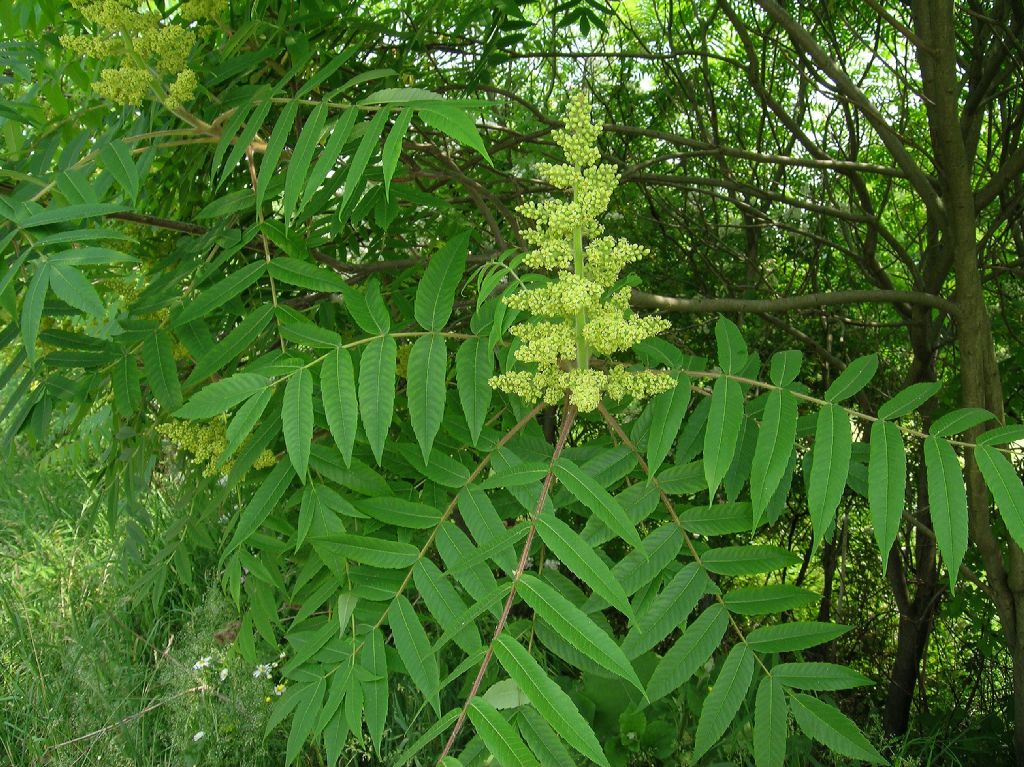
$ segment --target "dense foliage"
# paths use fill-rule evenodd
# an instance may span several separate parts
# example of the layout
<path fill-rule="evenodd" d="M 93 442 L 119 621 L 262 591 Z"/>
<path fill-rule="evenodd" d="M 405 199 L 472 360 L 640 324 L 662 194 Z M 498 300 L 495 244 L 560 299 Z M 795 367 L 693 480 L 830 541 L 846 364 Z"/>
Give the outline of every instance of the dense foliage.
<path fill-rule="evenodd" d="M 85 467 L 89 497 L 51 545 L 97 546 L 124 580 L 116 609 L 99 610 L 80 592 L 109 656 L 152 671 L 130 710 L 85 735 L 44 733 L 24 714 L 5 716 L 5 755 L 47 761 L 138 723 L 109 759 L 237 763 L 513 765 L 800 764 L 1024 761 L 1024 508 L 1019 340 L 1024 155 L 1020 9 L 994 1 L 959 15 L 950 1 L 789 11 L 771 0 L 679 7 L 657 3 L 384 3 L 71 0 L 3 6 L 0 201 L 0 424 L 11 483 L 26 481 L 25 455 L 52 467 Z M 13 707 L 45 675 L 33 642 L 18 542 L 4 593 L 16 639 L 0 657 Z M 105 684 L 87 675 L 60 697 L 89 722 L 89 693 Z M 145 643 L 146 652 L 119 647 L 106 634 L 111 617 Z M 190 704 L 164 729 L 145 719 L 178 698 Z M 930 747 L 907 748 L 912 712 Z M 980 734 L 977 747 L 954 743 L 957 729 Z"/>

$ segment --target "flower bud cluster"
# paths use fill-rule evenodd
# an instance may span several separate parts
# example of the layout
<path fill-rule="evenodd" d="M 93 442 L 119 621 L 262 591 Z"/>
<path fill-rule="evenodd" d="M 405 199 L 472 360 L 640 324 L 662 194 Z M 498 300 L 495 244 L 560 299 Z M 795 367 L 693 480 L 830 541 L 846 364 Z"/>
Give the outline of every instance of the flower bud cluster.
<path fill-rule="evenodd" d="M 490 379 L 491 387 L 534 401 L 558 402 L 568 392 L 572 403 L 583 413 L 597 408 L 604 394 L 616 400 L 629 396 L 641 399 L 669 390 L 675 383 L 667 374 L 655 371 L 632 371 L 613 363 L 603 370 L 590 367 L 590 352 L 607 356 L 622 352 L 668 328 L 668 321 L 655 317 L 636 317 L 629 307 L 630 288 L 613 289 L 623 268 L 649 254 L 646 248 L 606 235 L 598 218 L 605 212 L 619 180 L 613 165 L 597 164 L 601 156 L 595 144 L 602 127 L 591 122 L 589 101 L 580 93 L 570 103 L 564 129 L 554 131 L 554 141 L 564 150 L 565 164 L 539 163 L 537 170 L 545 182 L 571 193 L 571 198 L 528 202 L 517 209 L 535 225 L 522 233 L 533 249 L 523 260 L 528 267 L 556 272 L 556 278 L 542 286 L 509 294 L 503 301 L 511 308 L 529 313 L 539 319 L 513 326 L 511 332 L 519 341 L 513 354 L 517 361 L 533 365 L 534 370 L 512 370 Z"/>
<path fill-rule="evenodd" d="M 229 474 L 233 465 L 231 460 L 220 465 L 220 458 L 228 446 L 225 424 L 221 419 L 202 424 L 191 421 L 177 420 L 158 425 L 156 430 L 181 449 L 191 454 L 191 462 L 198 465 L 206 464 L 203 470 L 204 477 L 225 476 Z M 256 469 L 268 468 L 275 464 L 276 458 L 271 450 L 263 450 L 252 466 Z"/>
<path fill-rule="evenodd" d="M 86 21 L 97 28 L 92 34 L 60 36 L 62 46 L 82 56 L 97 59 L 120 58 L 120 66 L 104 68 L 92 88 L 100 95 L 119 104 L 139 105 L 153 89 L 160 90 L 165 76 L 173 77 L 164 100 L 168 107 L 177 108 L 193 97 L 198 84 L 195 72 L 187 67 L 187 60 L 197 41 L 197 30 L 163 22 L 159 13 L 152 11 L 138 11 L 138 5 L 128 0 L 71 0 Z M 227 0 L 192 0 L 179 7 L 178 15 L 185 20 L 214 19 L 221 15 L 227 7 Z"/>

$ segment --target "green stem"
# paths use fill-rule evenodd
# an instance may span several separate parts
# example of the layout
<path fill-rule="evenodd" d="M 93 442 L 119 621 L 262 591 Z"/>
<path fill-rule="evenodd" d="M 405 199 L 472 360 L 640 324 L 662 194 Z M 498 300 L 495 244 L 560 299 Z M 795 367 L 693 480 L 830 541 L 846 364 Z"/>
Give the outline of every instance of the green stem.
<path fill-rule="evenodd" d="M 575 322 L 577 354 L 577 366 L 581 368 L 588 368 L 590 361 L 590 351 L 583 332 L 584 327 L 587 321 L 586 310 L 580 310 L 576 315 Z M 574 232 L 573 241 L 574 270 L 577 275 L 583 276 L 584 268 L 583 260 L 584 256 L 582 227 L 577 227 Z"/>

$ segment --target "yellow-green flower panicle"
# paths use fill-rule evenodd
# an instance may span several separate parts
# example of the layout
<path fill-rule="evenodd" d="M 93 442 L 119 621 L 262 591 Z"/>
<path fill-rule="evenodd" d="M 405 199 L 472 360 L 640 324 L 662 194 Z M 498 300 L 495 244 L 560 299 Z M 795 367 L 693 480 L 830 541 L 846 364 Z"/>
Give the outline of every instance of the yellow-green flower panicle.
<path fill-rule="evenodd" d="M 553 138 L 566 155 L 564 164 L 540 163 L 536 169 L 544 181 L 571 194 L 568 198 L 526 202 L 517 209 L 535 225 L 522 234 L 532 249 L 523 260 L 528 267 L 556 272 L 555 279 L 539 288 L 525 289 L 505 297 L 504 304 L 539 319 L 513 326 L 511 332 L 519 341 L 513 353 L 515 360 L 533 366 L 531 370 L 512 370 L 489 380 L 492 387 L 530 401 L 543 400 L 554 405 L 568 393 L 571 403 L 584 413 L 596 409 L 605 395 L 615 400 L 630 396 L 641 400 L 673 388 L 674 380 L 664 372 L 646 370 L 632 371 L 617 363 L 592 366 L 591 354 L 608 356 L 622 352 L 670 327 L 668 322 L 658 317 L 637 317 L 629 307 L 630 288 L 613 290 L 623 267 L 648 255 L 647 249 L 622 239 L 606 236 L 600 220 L 620 179 L 613 165 L 599 164 L 600 156 L 596 143 L 602 127 L 591 122 L 589 102 L 581 93 L 572 99 L 563 129 L 554 131 Z"/>
<path fill-rule="evenodd" d="M 204 477 L 227 476 L 232 469 L 233 461 L 221 462 L 221 457 L 228 446 L 225 422 L 217 420 L 202 424 L 190 421 L 178 420 L 165 423 L 157 426 L 157 431 L 178 447 L 191 455 L 191 462 L 197 465 L 205 465 L 202 472 Z M 271 450 L 263 450 L 252 465 L 254 469 L 267 468 L 275 464 L 276 458 Z"/>

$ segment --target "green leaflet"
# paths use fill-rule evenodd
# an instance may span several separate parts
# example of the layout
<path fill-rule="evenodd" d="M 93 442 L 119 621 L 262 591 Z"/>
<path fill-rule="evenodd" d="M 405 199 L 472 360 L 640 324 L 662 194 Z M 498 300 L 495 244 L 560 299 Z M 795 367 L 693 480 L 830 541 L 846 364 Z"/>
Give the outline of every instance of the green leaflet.
<path fill-rule="evenodd" d="M 304 685 L 302 691 L 297 694 L 298 698 L 287 742 L 286 764 L 291 764 L 297 757 L 302 747 L 315 727 L 320 714 L 326 689 L 326 679 L 322 677 L 315 681 Z"/>
<path fill-rule="evenodd" d="M 354 370 L 350 353 L 347 349 L 339 347 L 327 355 L 322 364 L 320 373 L 321 397 L 328 426 L 332 436 L 347 466 L 351 465 L 352 456 L 358 423 L 358 409 Z"/>
<path fill-rule="evenodd" d="M 468 426 L 473 444 L 477 445 L 490 404 L 493 391 L 487 383 L 494 371 L 494 355 L 482 339 L 474 338 L 462 342 L 456 354 L 456 381 L 462 410 Z"/>
<path fill-rule="evenodd" d="M 304 482 L 306 477 L 312 440 L 314 420 L 313 413 L 313 376 L 307 368 L 302 368 L 288 378 L 285 388 L 281 414 L 282 429 L 289 458 L 300 480 Z"/>
<path fill-rule="evenodd" d="M 354 503 L 357 510 L 388 525 L 416 529 L 427 529 L 432 528 L 440 522 L 441 511 L 425 504 L 394 497 L 380 497 L 360 500 Z"/>
<path fill-rule="evenodd" d="M 747 643 L 753 650 L 764 653 L 793 652 L 805 649 L 831 641 L 849 631 L 850 627 L 845 625 L 811 621 L 809 622 L 790 622 L 756 628 L 747 635 Z"/>
<path fill-rule="evenodd" d="M 878 418 L 888 420 L 895 419 L 914 411 L 934 396 L 942 386 L 937 382 L 923 382 L 909 386 L 878 408 Z"/>
<path fill-rule="evenodd" d="M 503 767 L 539 767 L 539 763 L 519 736 L 503 716 L 491 704 L 481 697 L 476 697 L 471 700 L 468 711 L 469 717 L 480 738 Z"/>
<path fill-rule="evenodd" d="M 185 387 L 190 387 L 222 369 L 245 352 L 266 327 L 272 316 L 274 307 L 270 304 L 264 304 L 249 314 L 223 338 L 219 340 L 210 350 L 201 356 L 185 382 Z"/>
<path fill-rule="evenodd" d="M 640 547 L 641 543 L 639 536 L 629 517 L 618 501 L 614 498 L 591 477 L 578 466 L 567 458 L 561 457 L 556 463 L 554 468 L 557 479 L 570 493 L 617 535 L 635 547 Z"/>
<path fill-rule="evenodd" d="M 797 663 L 785 663 L 774 666 L 771 670 L 771 674 L 779 683 L 788 687 L 819 691 L 831 691 L 875 684 L 872 680 L 851 669 L 837 664 L 817 662 L 801 662 Z"/>
<path fill-rule="evenodd" d="M 470 236 L 470 231 L 464 231 L 451 239 L 433 255 L 417 288 L 414 307 L 414 316 L 418 324 L 425 330 L 439 332 L 443 330 L 451 315 L 456 291 L 464 273 Z"/>
<path fill-rule="evenodd" d="M 1019 546 L 1024 546 L 1024 487 L 1016 470 L 1006 457 L 995 448 L 980 444 L 975 450 L 975 457 L 984 479 L 991 492 L 1009 533 Z"/>
<path fill-rule="evenodd" d="M 755 699 L 753 735 L 753 747 L 755 767 L 783 767 L 785 763 L 786 743 L 788 736 L 788 711 L 783 688 L 772 674 L 761 679 Z"/>
<path fill-rule="evenodd" d="M 711 656 L 720 643 L 728 626 L 728 614 L 721 604 L 715 603 L 710 606 L 688 626 L 683 631 L 682 635 L 660 661 L 650 679 L 647 690 L 648 697 L 653 702 L 674 691 L 695 673 Z"/>
<path fill-rule="evenodd" d="M 1018 424 L 1008 424 L 1004 426 L 998 426 L 988 430 L 979 435 L 977 439 L 977 444 L 988 446 L 999 445 L 1017 441 L 1024 440 L 1024 425 Z"/>
<path fill-rule="evenodd" d="M 949 575 L 951 590 L 954 590 L 959 568 L 967 549 L 968 535 L 967 503 L 966 490 L 959 460 L 952 446 L 945 440 L 932 436 L 924 439 L 924 454 L 927 477 L 927 486 L 932 524 L 938 547 L 945 561 Z"/>
<path fill-rule="evenodd" d="M 776 546 L 766 545 L 746 545 L 711 549 L 702 555 L 701 560 L 704 567 L 714 573 L 727 576 L 735 576 L 754 575 L 791 566 L 800 563 L 800 558 L 789 551 Z"/>
<path fill-rule="evenodd" d="M 534 707 L 528 706 L 520 709 L 517 717 L 520 732 L 528 745 L 543 765 L 559 765 L 559 767 L 576 767 L 576 761 L 551 727 Z"/>
<path fill-rule="evenodd" d="M 266 98 L 261 104 L 257 105 L 240 134 L 234 139 L 234 143 L 228 155 L 214 189 L 219 189 L 228 178 L 250 146 L 258 131 L 262 128 L 265 121 L 273 104 L 270 98 Z M 211 170 L 216 171 L 216 163 Z"/>
<path fill-rule="evenodd" d="M 339 534 L 313 539 L 320 556 L 340 556 L 352 561 L 385 569 L 403 569 L 411 567 L 419 559 L 419 549 L 409 544 L 380 538 L 350 534 Z"/>
<path fill-rule="evenodd" d="M 594 662 L 631 683 L 640 691 L 644 689 L 629 661 L 623 652 L 610 636 L 603 631 L 581 610 L 549 585 L 529 574 L 524 574 L 519 581 L 518 590 L 526 603 L 563 638 L 577 650 Z"/>
<path fill-rule="evenodd" d="M 123 141 L 114 141 L 104 146 L 100 153 L 100 159 L 103 166 L 114 178 L 133 201 L 138 196 L 140 183 L 139 173 L 128 149 Z"/>
<path fill-rule="evenodd" d="M 611 767 L 596 736 L 571 699 L 519 642 L 505 633 L 495 640 L 494 653 L 501 665 L 529 699 L 532 704 L 556 733 L 581 754 L 596 763 Z"/>
<path fill-rule="evenodd" d="M 450 730 L 459 716 L 461 709 L 457 708 L 448 712 L 429 728 L 407 748 L 395 757 L 391 763 L 392 767 L 407 767 L 415 756 L 436 739 Z"/>
<path fill-rule="evenodd" d="M 832 706 L 808 695 L 791 693 L 789 696 L 790 708 L 799 727 L 805 734 L 836 752 L 854 759 L 874 764 L 889 764 L 886 760 L 877 752 L 852 721 Z"/>
<path fill-rule="evenodd" d="M 675 388 L 653 398 L 650 406 L 652 414 L 646 453 L 649 476 L 654 476 L 657 472 L 671 448 L 677 436 L 691 397 L 689 377 L 679 373 Z"/>
<path fill-rule="evenodd" d="M 873 377 L 877 370 L 879 362 L 876 354 L 871 354 L 854 359 L 826 390 L 824 398 L 830 402 L 835 403 L 845 400 L 862 390 Z"/>
<path fill-rule="evenodd" d="M 175 418 L 190 419 L 207 419 L 224 413 L 243 401 L 267 388 L 271 381 L 265 376 L 249 373 L 238 373 L 209 384 L 191 397 L 187 403 L 173 414 Z"/>
<path fill-rule="evenodd" d="M 438 664 L 420 619 L 405 596 L 398 596 L 392 603 L 389 611 L 388 618 L 396 648 L 406 669 L 420 693 L 424 696 L 440 717 L 440 704 L 439 700 L 440 680 Z"/>
<path fill-rule="evenodd" d="M 906 488 L 907 473 L 905 447 L 900 431 L 894 424 L 879 420 L 872 424 L 870 432 L 870 447 L 868 471 L 868 496 L 875 536 L 881 557 L 884 575 L 887 569 L 889 552 L 896 538 L 902 518 Z"/>
<path fill-rule="evenodd" d="M 631 620 L 635 620 L 635 615 L 621 584 L 617 581 L 611 571 L 588 544 L 567 524 L 553 515 L 541 514 L 537 519 L 537 530 L 544 542 L 554 555 L 588 586 Z"/>
<path fill-rule="evenodd" d="M 993 415 L 987 410 L 980 408 L 962 408 L 950 412 L 936 419 L 929 429 L 929 435 L 936 437 L 949 437 L 966 431 L 978 425 L 994 419 Z"/>
<path fill-rule="evenodd" d="M 387 719 L 389 702 L 388 679 L 388 670 L 383 633 L 378 629 L 374 629 L 365 639 L 365 646 L 359 656 L 361 666 L 370 673 L 373 678 L 362 683 L 362 687 L 365 704 L 363 712 L 376 752 L 380 754 L 380 746 Z"/>
<path fill-rule="evenodd" d="M 359 381 L 359 406 L 365 433 L 376 461 L 380 465 L 385 441 L 392 422 L 395 396 L 396 358 L 397 351 L 396 342 L 392 336 L 383 336 L 372 341 L 366 346 L 360 358 Z"/>
<path fill-rule="evenodd" d="M 434 440 L 444 418 L 446 398 L 447 350 L 445 337 L 432 333 L 416 339 L 408 359 L 407 389 L 409 414 L 414 433 L 421 448 L 423 460 L 428 462 Z"/>
<path fill-rule="evenodd" d="M 695 563 L 691 563 L 680 570 L 654 599 L 647 602 L 637 621 L 633 624 L 621 647 L 628 658 L 634 659 L 660 642 L 675 629 L 685 625 L 687 618 L 701 597 L 715 588 L 703 569 Z"/>
<path fill-rule="evenodd" d="M 395 121 L 384 143 L 381 160 L 386 196 L 390 194 L 390 185 L 401 154 L 403 140 L 413 116 L 413 108 L 407 107 L 402 109 Z"/>
<path fill-rule="evenodd" d="M 221 458 L 222 462 L 227 460 L 250 434 L 272 398 L 274 393 L 274 387 L 268 387 L 261 390 L 241 405 L 227 426 L 226 433 L 228 444 Z"/>
<path fill-rule="evenodd" d="M 280 461 L 265 478 L 260 487 L 240 514 L 238 524 L 233 535 L 222 556 L 228 554 L 248 539 L 264 522 L 283 496 L 294 476 L 294 471 L 289 463 Z"/>
<path fill-rule="evenodd" d="M 643 539 L 641 547 L 630 551 L 613 566 L 612 573 L 622 585 L 628 595 L 635 593 L 663 572 L 666 566 L 674 560 L 682 546 L 683 539 L 679 529 L 674 523 L 669 522 L 656 529 Z"/>
<path fill-rule="evenodd" d="M 358 110 L 350 107 L 334 124 L 324 148 L 307 178 L 298 208 L 299 215 L 313 198 L 317 190 L 334 167 L 351 135 L 358 116 Z"/>
<path fill-rule="evenodd" d="M 763 514 L 787 470 L 789 457 L 796 437 L 797 411 L 797 400 L 788 392 L 776 390 L 768 394 L 751 466 L 750 490 L 754 516 L 759 519 Z"/>
<path fill-rule="evenodd" d="M 37 268 L 27 287 L 23 300 L 20 318 L 21 333 L 27 356 L 30 363 L 34 363 L 36 358 L 36 345 L 45 298 L 49 283 L 50 265 L 45 263 Z"/>
<path fill-rule="evenodd" d="M 284 256 L 280 256 L 271 260 L 268 267 L 270 275 L 276 280 L 309 290 L 321 292 L 340 292 L 345 281 L 341 276 L 329 269 L 295 258 Z"/>
<path fill-rule="evenodd" d="M 704 703 L 696 731 L 693 759 L 697 760 L 716 744 L 734 718 L 745 698 L 753 676 L 755 661 L 753 652 L 745 644 L 739 643 L 731 649 Z"/>
<path fill-rule="evenodd" d="M 787 584 L 768 584 L 770 585 L 737 588 L 727 592 L 724 598 L 725 604 L 730 612 L 745 615 L 761 615 L 781 612 L 809 605 L 820 599 L 818 594 Z"/>
<path fill-rule="evenodd" d="M 261 208 L 265 196 L 283 150 L 288 136 L 294 124 L 297 113 L 298 101 L 290 101 L 284 107 L 272 131 L 260 167 L 256 187 L 256 209 Z"/>
<path fill-rule="evenodd" d="M 752 525 L 751 504 L 743 502 L 728 502 L 706 506 L 699 506 L 686 509 L 680 516 L 683 526 L 687 531 L 703 535 L 712 536 L 743 532 L 749 532 Z"/>
<path fill-rule="evenodd" d="M 718 359 L 723 371 L 730 374 L 739 374 L 748 358 L 748 350 L 745 342 L 736 324 L 724 316 L 720 315 L 715 326 L 715 331 Z"/>
<path fill-rule="evenodd" d="M 789 385 L 799 374 L 802 363 L 802 352 L 795 350 L 787 350 L 773 354 L 770 363 L 770 379 L 773 384 L 783 387 Z"/>
<path fill-rule="evenodd" d="M 377 146 L 389 113 L 388 109 L 379 109 L 368 124 L 360 142 L 352 156 L 348 172 L 345 177 L 344 189 L 339 209 L 344 210 L 360 185 L 365 170 Z"/>
<path fill-rule="evenodd" d="M 19 223 L 20 228 L 26 229 L 89 218 L 95 218 L 129 210 L 127 206 L 114 204 L 98 203 L 84 203 L 62 206 L 53 205 L 29 216 Z"/>
<path fill-rule="evenodd" d="M 838 405 L 829 404 L 823 406 L 817 417 L 814 447 L 812 453 L 809 483 L 807 490 L 808 503 L 814 535 L 815 549 L 831 525 L 846 485 L 852 450 L 852 435 L 848 413 Z"/>
<path fill-rule="evenodd" d="M 144 338 L 142 349 L 143 365 L 147 380 L 154 395 L 164 410 L 171 411 L 175 410 L 182 405 L 182 394 L 175 361 L 173 355 L 173 344 L 169 335 L 166 331 L 158 329 Z"/>
<path fill-rule="evenodd" d="M 326 121 L 328 110 L 327 104 L 321 102 L 311 112 L 300 134 L 288 163 L 285 179 L 284 194 L 282 205 L 282 217 L 287 225 L 291 225 L 299 198 L 310 172 L 313 154 L 322 134 Z"/>
<path fill-rule="evenodd" d="M 54 293 L 62 300 L 73 307 L 94 317 L 102 317 L 105 311 L 104 305 L 94 287 L 79 270 L 67 265 L 58 263 L 50 263 L 49 284 Z"/>
<path fill-rule="evenodd" d="M 478 545 L 483 546 L 504 538 L 507 532 L 505 524 L 498 514 L 487 494 L 477 486 L 470 486 L 459 493 L 458 502 L 459 513 Z M 516 557 L 512 546 L 507 546 L 493 558 L 507 574 L 511 575 L 516 566 Z"/>
<path fill-rule="evenodd" d="M 712 501 L 719 486 L 727 473 L 735 455 L 743 419 L 743 394 L 739 382 L 721 376 L 715 382 L 710 402 L 710 407 L 704 441 L 703 462 L 705 477 Z"/>
<path fill-rule="evenodd" d="M 124 355 L 117 363 L 111 373 L 111 382 L 114 398 L 115 407 L 122 416 L 128 417 L 134 414 L 141 406 L 142 399 L 141 388 L 141 379 L 134 356 Z"/>
<path fill-rule="evenodd" d="M 172 318 L 171 327 L 176 328 L 198 319 L 207 317 L 212 311 L 236 297 L 260 278 L 266 268 L 266 262 L 261 260 L 253 262 L 233 272 L 228 276 L 202 291 L 196 296 L 190 293 L 181 311 Z"/>
<path fill-rule="evenodd" d="M 445 633 L 451 632 L 455 642 L 468 654 L 474 653 L 480 649 L 481 644 L 478 631 L 474 625 L 470 623 L 459 625 L 459 619 L 466 611 L 466 606 L 452 584 L 437 567 L 433 562 L 426 558 L 419 560 L 414 570 L 415 586 L 431 614 Z M 441 647 L 437 645 L 434 652 Z"/>
<path fill-rule="evenodd" d="M 493 164 L 486 150 L 472 118 L 459 106 L 439 101 L 437 103 L 421 104 L 416 107 L 417 112 L 423 123 L 444 133 L 458 142 L 473 149 L 483 157 L 488 164 Z"/>

